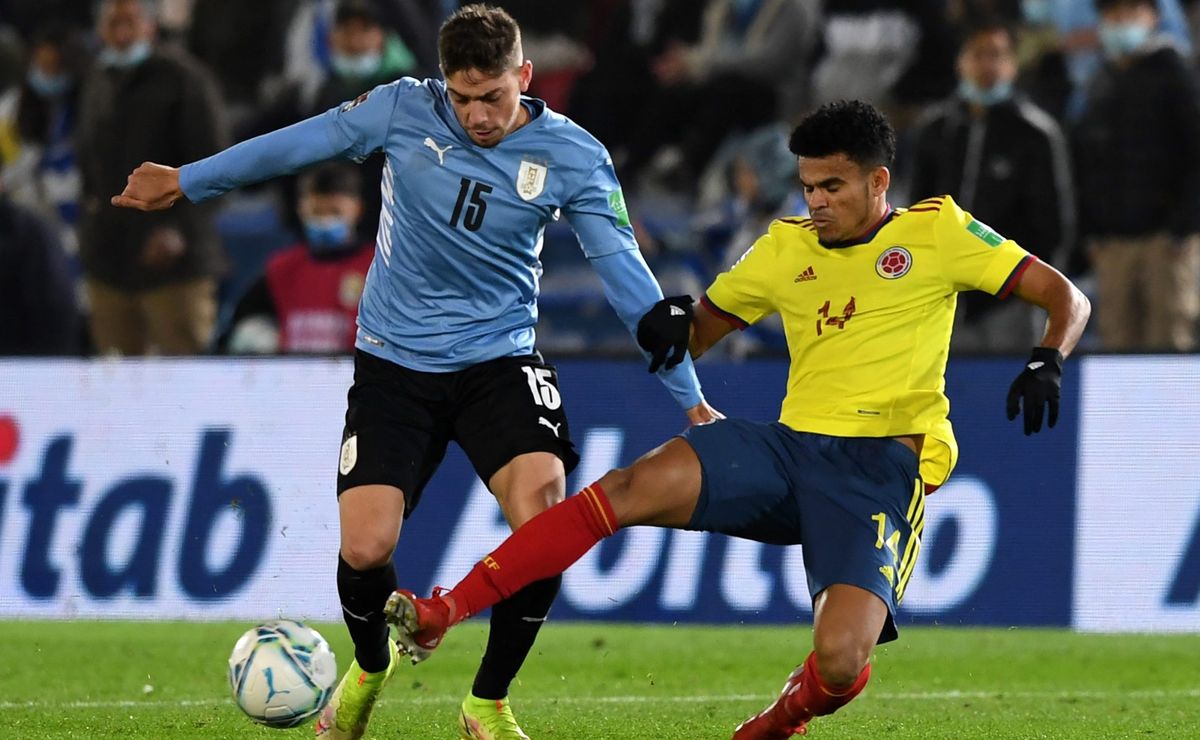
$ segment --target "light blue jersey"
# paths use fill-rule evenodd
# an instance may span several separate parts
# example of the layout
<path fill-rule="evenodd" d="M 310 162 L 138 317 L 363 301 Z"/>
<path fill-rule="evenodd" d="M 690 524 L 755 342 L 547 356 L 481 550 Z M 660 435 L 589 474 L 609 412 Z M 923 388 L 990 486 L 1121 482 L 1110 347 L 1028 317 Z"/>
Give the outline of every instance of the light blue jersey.
<path fill-rule="evenodd" d="M 522 98 L 532 120 L 489 149 L 474 144 L 457 120 L 442 81 L 402 78 L 310 119 L 242 143 L 180 169 L 180 184 L 188 200 L 199 202 L 247 184 L 298 171 L 311 164 L 336 157 L 360 160 L 381 149 L 387 155 L 381 184 L 383 201 L 375 253 L 359 308 L 357 348 L 411 369 L 434 372 L 459 370 L 498 357 L 528 354 L 534 350 L 543 230 L 548 222 L 565 215 L 602 281 L 610 303 L 629 329 L 663 294 L 638 249 L 612 163 L 604 146 L 580 127 L 535 99 Z M 700 385 L 689 357 L 681 365 L 659 374 L 680 405 L 688 409 L 702 400 Z"/>

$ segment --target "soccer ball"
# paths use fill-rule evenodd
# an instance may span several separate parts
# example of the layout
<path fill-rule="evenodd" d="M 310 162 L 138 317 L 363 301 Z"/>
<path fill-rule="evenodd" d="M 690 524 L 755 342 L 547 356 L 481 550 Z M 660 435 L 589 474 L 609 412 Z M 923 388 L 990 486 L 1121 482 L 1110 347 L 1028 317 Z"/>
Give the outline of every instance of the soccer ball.
<path fill-rule="evenodd" d="M 287 728 L 296 726 L 315 716 L 327 703 L 333 691 L 336 679 L 336 664 L 335 657 L 326 641 L 316 630 L 292 620 L 277 620 L 258 625 L 244 633 L 235 644 L 229 659 L 228 677 L 236 703 L 254 721 L 275 728 Z"/>

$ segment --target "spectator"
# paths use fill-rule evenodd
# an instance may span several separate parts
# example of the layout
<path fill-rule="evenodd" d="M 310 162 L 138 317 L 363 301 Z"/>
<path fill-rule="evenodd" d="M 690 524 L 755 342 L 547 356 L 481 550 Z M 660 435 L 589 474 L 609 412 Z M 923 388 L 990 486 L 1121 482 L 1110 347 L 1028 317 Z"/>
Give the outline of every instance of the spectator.
<path fill-rule="evenodd" d="M 1154 32 L 1159 20 L 1153 0 L 1098 0 L 1101 21 L 1099 32 L 1106 58 L 1090 84 L 1086 105 L 1074 134 L 1081 195 L 1080 223 L 1097 278 L 1100 335 L 1104 349 L 1119 351 L 1139 349 L 1188 351 L 1194 349 L 1200 302 L 1200 95 L 1194 73 L 1181 51 L 1162 35 Z"/>
<path fill-rule="evenodd" d="M 1074 240 L 1075 202 L 1067 143 L 1053 117 L 1013 90 L 1017 72 L 1014 31 L 1002 19 L 992 17 L 973 22 L 966 31 L 956 64 L 960 80 L 958 91 L 951 99 L 929 110 L 916 126 L 910 193 L 912 201 L 948 194 L 979 219 L 1023 245 L 1035 256 L 1061 269 Z M 1023 302 L 999 300 L 981 291 L 962 292 L 952 344 L 954 350 L 1022 352 L 1040 336 L 1040 312 Z"/>
<path fill-rule="evenodd" d="M 1053 29 L 1053 36 L 1044 35 L 1035 55 L 1022 54 L 1023 67 L 1027 61 L 1049 54 L 1045 62 L 1053 65 L 1047 71 L 1053 72 L 1060 63 L 1056 57 L 1061 56 L 1061 64 L 1070 86 L 1064 104 L 1065 116 L 1072 121 L 1077 120 L 1086 103 L 1086 94 L 1091 78 L 1101 63 L 1102 51 L 1098 31 L 1098 3 L 1094 0 L 1022 0 L 1022 11 L 1027 23 L 1042 30 Z M 1157 30 L 1171 37 L 1186 54 L 1190 54 L 1191 40 L 1186 18 L 1179 0 L 1155 0 L 1154 5 L 1158 10 Z M 1051 46 L 1042 45 L 1047 41 L 1052 41 Z"/>
<path fill-rule="evenodd" d="M 803 0 L 710 0 L 705 9 L 700 40 L 696 45 L 672 44 L 652 62 L 652 70 L 663 93 L 655 97 L 639 124 L 639 133 L 631 144 L 626 176 L 634 176 L 655 157 L 658 171 L 676 171 L 675 186 L 687 188 L 708 163 L 711 154 L 731 132 L 753 130 L 801 108 L 808 84 L 803 64 L 814 51 L 817 38 L 819 5 Z"/>
<path fill-rule="evenodd" d="M 356 225 L 363 215 L 358 170 L 346 164 L 330 163 L 302 175 L 297 210 L 305 231 L 303 241 L 270 257 L 265 274 L 238 303 L 226 349 L 233 354 L 284 353 L 351 354 L 356 336 L 357 307 L 374 251 L 373 243 L 360 241 L 356 236 Z"/>
<path fill-rule="evenodd" d="M 699 38 L 703 5 L 692 0 L 597 0 L 589 25 L 589 46 L 593 60 L 593 67 L 576 81 L 572 89 L 569 114 L 609 147 L 619 170 L 623 169 L 628 149 L 643 113 L 661 92 L 651 69 L 651 61 L 674 43 L 693 43 Z"/>
<path fill-rule="evenodd" d="M 145 160 L 184 162 L 203 157 L 222 148 L 226 138 L 214 82 L 188 55 L 155 47 L 154 5 L 146 0 L 103 0 L 99 7 L 98 34 L 104 45 L 84 88 L 79 127 L 79 157 L 83 180 L 83 211 L 80 239 L 82 263 L 91 308 L 90 329 L 97 352 L 136 355 L 154 351 L 172 354 L 195 354 L 207 348 L 215 320 L 215 279 L 221 268 L 220 248 L 212 220 L 211 206 L 180 204 L 184 207 L 147 218 L 109 205 L 110 194 L 123 189 L 128 172 Z"/>
<path fill-rule="evenodd" d="M 1062 36 L 1053 21 L 1051 0 L 1028 0 L 1020 5 L 1016 53 L 1018 68 L 1018 87 L 1034 103 L 1049 113 L 1062 125 L 1067 121 L 1067 112 L 1073 88 L 1063 47 Z"/>
<path fill-rule="evenodd" d="M 79 214 L 80 180 L 74 140 L 77 124 L 80 81 L 85 72 L 86 57 L 81 40 L 64 27 L 52 26 L 37 30 L 31 43 L 26 77 L 23 83 L 0 99 L 0 119 L 12 127 L 14 147 L 4 158 L 4 167 L 0 175 L 4 189 L 14 201 L 37 211 L 52 225 L 68 254 L 77 254 L 76 229 Z"/>
<path fill-rule="evenodd" d="M 73 355 L 79 351 L 78 317 L 71 280 L 55 229 L 36 213 L 13 202 L 4 192 L 0 190 L 0 318 L 0 356 L 19 355 Z"/>
<path fill-rule="evenodd" d="M 220 85 L 223 102 L 231 112 L 231 124 L 252 115 L 258 105 L 268 80 L 282 75 L 285 34 L 298 5 L 297 0 L 205 0 L 194 5 L 186 38 L 189 51 L 214 74 Z"/>
<path fill-rule="evenodd" d="M 331 29 L 337 22 L 338 11 L 348 0 L 306 0 L 295 15 L 288 29 L 284 46 L 284 79 L 287 84 L 310 85 L 304 88 L 309 95 L 314 91 L 332 68 L 335 51 Z M 440 24 L 439 11 L 431 5 L 429 0 L 349 0 L 349 5 L 364 7 L 389 37 L 394 37 L 412 58 L 412 71 L 405 73 L 420 77 L 436 74 L 438 69 L 436 45 L 437 28 Z"/>
<path fill-rule="evenodd" d="M 384 26 L 377 6 L 367 0 L 343 0 L 337 6 L 328 34 L 330 66 L 328 71 L 318 73 L 309 79 L 293 83 L 282 90 L 253 124 L 239 133 L 239 138 L 247 138 L 271 131 L 317 114 L 383 84 L 414 72 L 416 68 L 415 58 L 399 37 Z M 358 233 L 362 240 L 373 239 L 377 230 L 382 199 L 379 185 L 384 161 L 383 153 L 376 152 L 363 161 L 362 194 L 364 217 L 359 224 Z M 287 201 L 295 202 L 293 180 L 283 187 L 288 193 Z"/>
<path fill-rule="evenodd" d="M 813 94 L 815 104 L 854 98 L 877 102 L 893 110 L 901 127 L 908 121 L 911 112 L 948 94 L 953 88 L 953 42 L 949 30 L 946 3 L 942 0 L 827 0 L 825 7 L 826 22 L 823 28 L 824 53 L 813 71 Z"/>
<path fill-rule="evenodd" d="M 702 182 L 697 225 L 701 229 L 710 259 L 697 270 L 697 280 L 727 269 L 737 261 L 769 227 L 773 220 L 790 216 L 806 216 L 808 211 L 799 187 L 795 156 L 788 149 L 789 127 L 775 124 L 741 135 L 730 137 L 716 154 Z M 775 314 L 732 336 L 723 351 L 734 357 L 740 357 L 757 350 L 786 350 L 786 340 L 781 319 Z"/>

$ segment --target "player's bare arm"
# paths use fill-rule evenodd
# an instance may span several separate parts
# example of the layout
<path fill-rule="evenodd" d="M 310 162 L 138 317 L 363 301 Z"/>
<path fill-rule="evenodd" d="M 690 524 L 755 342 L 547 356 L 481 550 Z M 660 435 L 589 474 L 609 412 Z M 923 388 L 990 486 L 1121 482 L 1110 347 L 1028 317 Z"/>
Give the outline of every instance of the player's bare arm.
<path fill-rule="evenodd" d="M 1041 261 L 1033 261 L 1021 277 L 1014 291 L 1018 297 L 1047 311 L 1048 317 L 1044 337 L 1038 346 L 1056 349 L 1066 358 L 1079 341 L 1091 312 L 1090 301 L 1074 284 L 1053 267 Z"/>
<path fill-rule="evenodd" d="M 716 316 L 709 311 L 702 308 L 694 314 L 688 346 L 692 359 L 697 359 L 724 337 L 732 331 L 734 327 L 727 321 Z"/>
<path fill-rule="evenodd" d="M 1006 414 L 1010 421 L 1023 415 L 1024 432 L 1027 436 L 1041 431 L 1044 413 L 1047 427 L 1054 427 L 1058 417 L 1063 360 L 1077 344 L 1090 314 L 1090 302 L 1073 284 L 1054 268 L 1039 261 L 1033 261 L 1019 279 L 1015 291 L 1020 298 L 1046 310 L 1048 314 L 1046 329 L 1042 341 L 1034 348 L 1024 369 L 1011 385 L 1006 401 Z"/>
<path fill-rule="evenodd" d="M 133 208 L 143 211 L 154 211 L 167 209 L 183 196 L 179 178 L 179 168 L 148 162 L 144 162 L 133 171 L 127 179 L 127 184 L 122 193 L 111 198 L 111 204 L 118 207 Z"/>

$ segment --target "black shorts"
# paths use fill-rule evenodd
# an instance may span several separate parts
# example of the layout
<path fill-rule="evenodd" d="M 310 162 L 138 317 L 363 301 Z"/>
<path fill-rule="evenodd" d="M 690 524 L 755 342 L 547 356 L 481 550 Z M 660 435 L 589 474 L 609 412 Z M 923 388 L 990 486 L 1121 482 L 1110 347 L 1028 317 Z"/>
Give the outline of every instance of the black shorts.
<path fill-rule="evenodd" d="M 462 448 L 481 480 L 487 483 L 494 474 L 517 455 L 539 451 L 551 452 L 561 458 L 568 474 L 580 461 L 571 439 L 554 367 L 544 362 L 540 354 L 500 358 L 454 372 L 435 373 L 412 370 L 356 349 L 354 381 L 348 393 L 348 406 L 339 461 L 337 493 L 362 485 L 384 484 L 401 488 L 406 498 L 405 517 L 415 509 L 422 491 L 444 457 L 449 442 L 453 440 Z"/>

